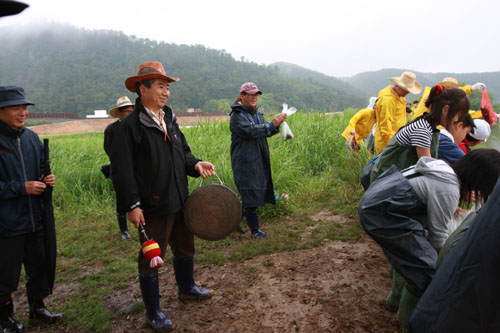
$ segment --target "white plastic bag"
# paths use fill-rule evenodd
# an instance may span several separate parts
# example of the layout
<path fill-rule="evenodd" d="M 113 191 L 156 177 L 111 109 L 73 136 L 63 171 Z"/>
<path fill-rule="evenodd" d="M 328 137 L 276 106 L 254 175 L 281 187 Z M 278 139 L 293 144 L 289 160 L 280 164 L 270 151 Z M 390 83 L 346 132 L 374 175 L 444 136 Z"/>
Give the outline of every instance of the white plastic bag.
<path fill-rule="evenodd" d="M 282 127 L 283 140 L 285 141 L 289 139 L 292 139 L 294 136 L 290 128 L 286 122 L 285 120 L 281 125 Z"/>
<path fill-rule="evenodd" d="M 285 141 L 289 139 L 292 139 L 294 136 L 290 128 L 286 122 L 285 120 L 281 125 L 282 126 L 282 130 L 283 140 Z M 284 103 L 282 113 L 288 114 L 286 115 L 289 116 L 293 114 L 298 110 L 294 107 L 288 108 L 288 104 Z"/>

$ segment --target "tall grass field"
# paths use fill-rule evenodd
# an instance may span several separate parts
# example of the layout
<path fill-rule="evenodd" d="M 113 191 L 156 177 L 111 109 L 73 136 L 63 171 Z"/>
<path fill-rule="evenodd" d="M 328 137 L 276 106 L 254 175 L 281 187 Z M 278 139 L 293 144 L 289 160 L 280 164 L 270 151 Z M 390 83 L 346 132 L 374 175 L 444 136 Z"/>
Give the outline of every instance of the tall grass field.
<path fill-rule="evenodd" d="M 297 113 L 289 117 L 287 121 L 295 137 L 284 142 L 280 133 L 268 139 L 271 155 L 273 180 L 278 201 L 276 206 L 269 205 L 260 209 L 261 226 L 270 236 L 259 241 L 251 240 L 249 236 L 244 237 L 232 235 L 221 241 L 211 242 L 196 239 L 197 250 L 196 261 L 221 265 L 228 261 L 243 261 L 261 254 L 315 247 L 327 240 L 336 239 L 353 242 L 361 237 L 362 232 L 357 219 L 357 204 L 362 194 L 359 175 L 370 155 L 365 151 L 355 154 L 347 154 L 341 134 L 355 110 L 346 110 L 345 114 Z M 71 297 L 54 295 L 56 303 L 61 305 L 56 310 L 63 311 L 68 328 L 97 332 L 111 331 L 112 318 L 123 314 L 113 312 L 106 307 L 105 298 L 117 290 L 126 288 L 137 275 L 137 255 L 140 248 L 135 230 L 131 230 L 133 241 L 121 241 L 115 214 L 115 197 L 111 181 L 105 178 L 100 171 L 101 165 L 109 163 L 103 148 L 103 133 L 56 136 L 49 137 L 52 170 L 57 179 L 54 191 L 54 201 L 58 239 L 58 251 L 57 284 L 76 286 Z M 229 122 L 202 123 L 197 127 L 182 129 L 194 155 L 215 165 L 217 173 L 223 183 L 237 192 L 233 178 L 230 159 L 230 140 Z M 349 223 L 341 224 L 331 221 L 314 221 L 308 216 L 320 210 L 345 216 Z M 189 182 L 191 192 L 202 184 L 201 178 L 191 178 Z M 317 227 L 304 239 L 304 230 L 313 224 Z M 142 302 L 133 308 L 143 312 Z M 219 182 L 213 177 L 203 183 Z M 172 261 L 167 252 L 166 261 Z M 29 323 L 21 316 L 29 328 Z"/>

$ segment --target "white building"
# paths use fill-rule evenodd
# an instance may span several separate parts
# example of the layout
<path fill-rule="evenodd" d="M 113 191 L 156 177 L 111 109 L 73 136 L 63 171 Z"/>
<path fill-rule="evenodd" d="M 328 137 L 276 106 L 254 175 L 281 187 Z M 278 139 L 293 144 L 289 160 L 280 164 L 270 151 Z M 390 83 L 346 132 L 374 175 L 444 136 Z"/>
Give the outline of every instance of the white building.
<path fill-rule="evenodd" d="M 108 115 L 106 110 L 95 110 L 94 113 L 94 115 L 86 115 L 86 118 L 109 118 L 109 115 Z"/>

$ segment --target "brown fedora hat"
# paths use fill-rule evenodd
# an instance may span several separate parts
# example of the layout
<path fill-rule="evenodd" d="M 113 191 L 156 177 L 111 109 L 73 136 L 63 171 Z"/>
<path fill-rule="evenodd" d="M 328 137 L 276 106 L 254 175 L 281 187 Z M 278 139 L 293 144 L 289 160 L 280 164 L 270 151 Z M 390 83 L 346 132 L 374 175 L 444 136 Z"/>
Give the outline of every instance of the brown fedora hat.
<path fill-rule="evenodd" d="M 136 83 L 142 81 L 150 79 L 163 79 L 169 82 L 176 82 L 180 80 L 177 77 L 171 78 L 166 75 L 163 65 L 159 62 L 153 61 L 149 61 L 143 63 L 138 66 L 137 75 L 127 78 L 125 82 L 125 85 L 128 90 L 132 92 L 136 92 Z"/>

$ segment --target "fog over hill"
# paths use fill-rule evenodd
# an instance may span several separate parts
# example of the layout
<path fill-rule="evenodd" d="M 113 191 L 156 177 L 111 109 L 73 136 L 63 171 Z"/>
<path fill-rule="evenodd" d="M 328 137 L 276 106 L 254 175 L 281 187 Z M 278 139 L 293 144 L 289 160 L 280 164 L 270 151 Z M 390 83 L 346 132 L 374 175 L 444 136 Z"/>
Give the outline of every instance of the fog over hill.
<path fill-rule="evenodd" d="M 415 73 L 418 81 L 422 86 L 431 86 L 441 81 L 446 77 L 454 77 L 461 83 L 471 85 L 478 82 L 486 84 L 488 91 L 493 98 L 496 97 L 492 103 L 496 103 L 500 102 L 500 72 L 468 73 L 425 73 L 414 71 L 410 69 L 382 69 L 377 71 L 360 73 L 351 77 L 336 78 L 292 64 L 280 62 L 271 65 L 280 69 L 281 72 L 292 77 L 300 78 L 328 85 L 334 87 L 341 87 L 346 90 L 365 96 L 376 96 L 381 89 L 392 84 L 389 78 L 394 76 L 399 77 L 403 71 L 411 71 Z M 409 94 L 407 98 L 407 102 L 413 99 L 417 96 Z"/>
<path fill-rule="evenodd" d="M 236 60 L 224 50 L 209 49 L 201 45 L 177 45 L 129 36 L 117 31 L 91 30 L 80 29 L 72 26 L 52 23 L 34 26 L 24 30 L 0 28 L 0 41 L 2 48 L 0 55 L 0 85 L 22 85 L 36 105 L 32 108 L 33 112 L 57 113 L 61 112 L 76 113 L 83 117 L 97 109 L 111 109 L 118 97 L 124 95 L 135 98 L 134 94 L 125 89 L 124 82 L 127 77 L 135 75 L 137 67 L 143 61 L 156 60 L 162 62 L 168 75 L 180 77 L 180 82 L 171 84 L 172 96 L 168 103 L 176 111 L 184 111 L 188 108 L 198 108 L 208 111 L 231 111 L 229 106 L 238 97 L 240 84 L 247 81 L 256 82 L 264 94 L 259 100 L 264 111 L 279 112 L 283 101 L 304 111 L 331 111 L 342 110 L 350 106 L 358 108 L 366 104 L 366 98 L 347 90 L 320 83 L 290 77 L 280 72 L 276 67 Z"/>
<path fill-rule="evenodd" d="M 266 66 L 242 59 L 237 60 L 224 50 L 211 49 L 201 45 L 178 45 L 129 36 L 117 31 L 80 29 L 70 25 L 50 23 L 29 26 L 24 28 L 0 27 L 0 41 L 2 48 L 0 55 L 0 85 L 21 85 L 36 104 L 30 111 L 37 113 L 75 113 L 82 117 L 99 109 L 111 109 L 119 96 L 127 95 L 133 100 L 136 96 L 124 88 L 124 80 L 135 73 L 139 63 L 151 60 L 161 61 L 165 67 L 168 75 L 180 77 L 180 82 L 171 84 L 172 96 L 168 103 L 175 111 L 184 111 L 188 108 L 197 108 L 206 111 L 230 112 L 230 105 L 237 98 L 240 84 L 249 81 L 255 81 L 264 94 L 259 100 L 262 111 L 279 112 L 283 101 L 303 111 L 341 111 L 348 107 L 359 108 L 365 107 L 370 96 L 376 95 L 379 90 L 390 84 L 389 77 L 399 76 L 405 69 L 382 69 L 378 71 L 362 73 L 346 78 L 336 78 L 292 64 L 281 62 Z M 500 72 L 482 73 L 416 73 L 417 79 L 422 85 L 432 85 L 446 76 L 452 76 L 465 83 L 484 82 L 493 96 L 500 98 Z M 410 95 L 407 100 L 416 98 Z"/>

